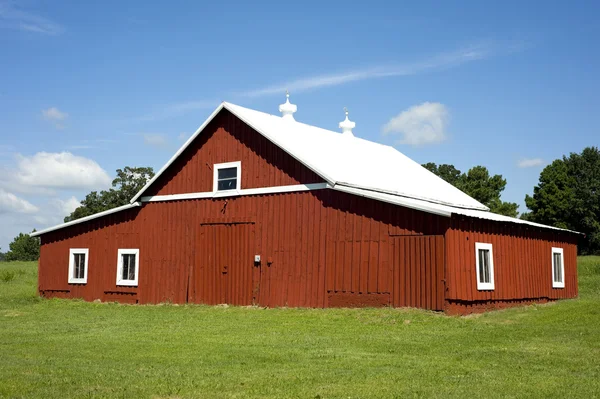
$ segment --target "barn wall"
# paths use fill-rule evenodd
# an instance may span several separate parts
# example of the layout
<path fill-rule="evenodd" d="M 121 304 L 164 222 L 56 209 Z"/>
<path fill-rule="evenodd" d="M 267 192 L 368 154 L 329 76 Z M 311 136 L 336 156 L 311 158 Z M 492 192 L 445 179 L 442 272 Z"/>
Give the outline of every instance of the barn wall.
<path fill-rule="evenodd" d="M 331 190 L 228 198 L 146 203 L 138 210 L 119 213 L 46 234 L 42 238 L 40 270 L 40 291 L 47 296 L 81 297 L 87 300 L 123 300 L 144 303 L 171 302 L 220 303 L 224 301 L 243 305 L 327 307 L 332 306 L 415 306 L 441 310 L 443 302 L 443 233 L 447 229 L 449 219 Z M 117 248 L 140 248 L 139 287 L 117 287 L 116 282 Z M 88 285 L 67 284 L 69 248 L 89 247 Z M 252 259 L 256 253 L 262 256 L 261 266 L 255 266 Z M 410 277 L 395 280 L 394 274 Z M 430 261 L 429 254 L 435 254 L 437 261 Z M 228 266 L 227 274 L 223 274 L 223 266 Z M 210 256 L 222 259 L 209 260 Z"/>
<path fill-rule="evenodd" d="M 241 161 L 242 169 L 241 189 L 324 182 L 320 177 L 226 110 L 222 110 L 196 139 L 152 185 L 143 195 L 162 195 L 201 192 L 209 192 L 213 190 L 213 164 L 237 161 Z"/>
<path fill-rule="evenodd" d="M 537 300 L 550 300 L 576 297 L 578 293 L 577 276 L 577 235 L 569 233 L 537 228 L 531 226 L 503 223 L 467 217 L 453 216 L 450 228 L 446 234 L 447 284 L 447 299 L 452 311 L 465 312 L 492 307 L 501 307 L 526 303 Z M 475 247 L 476 242 L 492 243 L 493 247 L 495 289 L 491 291 L 477 291 Z M 552 266 L 551 247 L 564 248 L 565 288 L 552 288 Z"/>

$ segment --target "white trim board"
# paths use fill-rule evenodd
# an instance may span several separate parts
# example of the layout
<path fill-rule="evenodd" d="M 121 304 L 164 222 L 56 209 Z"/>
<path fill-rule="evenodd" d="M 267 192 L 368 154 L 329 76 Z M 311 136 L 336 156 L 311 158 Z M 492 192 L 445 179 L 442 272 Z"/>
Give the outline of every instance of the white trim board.
<path fill-rule="evenodd" d="M 272 187 L 258 188 L 236 190 L 216 192 L 201 192 L 166 195 L 148 196 L 140 198 L 142 202 L 153 202 L 170 201 L 196 199 L 209 198 L 219 198 L 239 196 L 253 195 L 270 194 L 307 191 L 318 190 L 332 187 L 327 183 L 313 183 L 311 184 L 306 184 L 279 186 Z"/>
<path fill-rule="evenodd" d="M 56 230 L 91 220 L 114 213 L 116 213 L 128 209 L 141 206 L 141 202 L 137 202 L 128 204 L 115 208 L 101 212 L 88 216 L 68 222 L 50 227 L 42 230 L 31 233 L 30 236 L 34 237 Z"/>

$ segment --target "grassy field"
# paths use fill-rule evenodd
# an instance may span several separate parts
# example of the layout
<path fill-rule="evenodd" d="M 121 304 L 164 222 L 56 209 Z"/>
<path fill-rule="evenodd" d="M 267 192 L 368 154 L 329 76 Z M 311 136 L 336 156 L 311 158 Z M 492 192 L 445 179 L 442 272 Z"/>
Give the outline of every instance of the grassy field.
<path fill-rule="evenodd" d="M 0 397 L 53 398 L 80 397 L 145 397 L 149 398 L 226 397 L 324 398 L 409 397 L 600 397 L 600 257 L 579 258 L 580 298 L 549 305 L 532 306 L 466 317 L 452 317 L 418 310 L 398 309 L 337 309 L 323 310 L 188 306 L 134 306 L 63 300 L 44 300 L 36 296 L 36 265 L 32 263 L 0 263 Z"/>

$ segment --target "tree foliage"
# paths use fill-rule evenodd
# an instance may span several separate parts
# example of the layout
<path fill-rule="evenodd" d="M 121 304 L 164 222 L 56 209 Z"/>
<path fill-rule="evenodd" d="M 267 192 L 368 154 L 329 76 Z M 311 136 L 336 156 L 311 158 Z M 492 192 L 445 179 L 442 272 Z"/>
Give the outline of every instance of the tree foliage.
<path fill-rule="evenodd" d="M 5 261 L 34 261 L 39 258 L 40 246 L 40 241 L 39 237 L 32 237 L 28 234 L 20 233 L 9 245 L 9 251 L 5 255 Z M 34 228 L 33 232 L 35 232 Z"/>
<path fill-rule="evenodd" d="M 422 165 L 422 166 L 483 204 L 489 207 L 492 212 L 508 216 L 515 217 L 518 215 L 518 205 L 515 203 L 501 201 L 501 193 L 505 189 L 507 182 L 501 175 L 490 176 L 488 169 L 482 166 L 476 166 L 470 169 L 467 173 L 463 173 L 452 165 L 444 164 L 437 165 L 431 162 Z"/>
<path fill-rule="evenodd" d="M 149 167 L 130 167 L 128 166 L 123 169 L 116 169 L 117 176 L 112 183 L 112 188 L 107 191 L 103 190 L 99 192 L 93 191 L 87 195 L 79 207 L 68 216 L 64 218 L 65 222 L 71 221 L 120 206 L 128 204 L 138 191 L 142 189 L 147 182 L 154 176 L 153 168 Z"/>
<path fill-rule="evenodd" d="M 579 246 L 582 253 L 593 253 L 600 252 L 600 150 L 596 147 L 586 147 L 581 154 L 574 153 L 554 161 L 541 172 L 539 182 L 535 187 L 532 196 L 527 195 L 524 202 L 531 211 L 524 217 L 529 220 L 558 227 L 579 231 L 586 235 L 585 239 L 580 241 Z"/>

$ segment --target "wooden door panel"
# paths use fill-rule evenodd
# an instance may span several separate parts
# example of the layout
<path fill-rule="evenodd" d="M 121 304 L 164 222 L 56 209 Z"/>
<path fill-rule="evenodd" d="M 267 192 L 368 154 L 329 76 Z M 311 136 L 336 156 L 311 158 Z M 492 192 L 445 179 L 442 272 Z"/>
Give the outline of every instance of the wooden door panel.
<path fill-rule="evenodd" d="M 200 233 L 198 237 L 196 256 L 196 273 L 194 273 L 194 289 L 193 302 L 215 305 L 219 304 L 250 305 L 252 301 L 252 293 L 254 234 L 254 225 L 250 223 L 208 223 L 200 225 Z"/>

